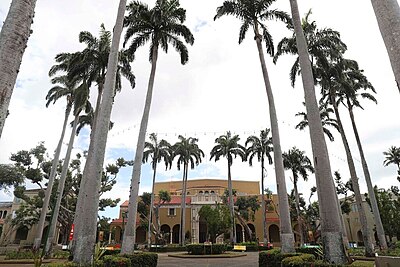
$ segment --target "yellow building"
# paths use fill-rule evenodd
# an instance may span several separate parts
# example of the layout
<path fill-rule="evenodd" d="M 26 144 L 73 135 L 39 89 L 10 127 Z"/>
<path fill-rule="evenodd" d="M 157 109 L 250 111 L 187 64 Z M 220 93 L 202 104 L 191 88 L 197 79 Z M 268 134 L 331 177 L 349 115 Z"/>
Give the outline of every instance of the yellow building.
<path fill-rule="evenodd" d="M 222 203 L 221 197 L 227 188 L 227 181 L 215 179 L 197 179 L 187 181 L 186 216 L 186 232 L 188 231 L 189 242 L 196 243 L 201 243 L 206 241 L 206 218 L 200 217 L 198 213 L 203 205 L 215 205 L 215 203 Z M 160 205 L 159 211 L 161 231 L 166 236 L 169 243 L 173 244 L 179 242 L 182 185 L 182 181 L 172 181 L 168 182 L 161 182 L 155 183 L 155 193 L 163 189 L 171 193 L 171 201 Z M 273 195 L 271 199 L 267 199 L 268 202 L 273 203 L 266 212 L 267 218 L 268 239 L 276 246 L 280 246 L 279 223 L 279 217 L 275 209 L 279 205 L 277 196 Z M 260 186 L 258 181 L 247 181 L 233 180 L 232 185 L 233 189 L 237 190 L 237 196 L 257 196 L 261 204 Z M 119 243 L 121 234 L 123 230 L 123 222 L 125 219 L 122 215 L 127 211 L 128 203 L 126 200 L 120 207 L 120 211 L 119 218 L 113 220 L 111 224 L 112 231 L 115 233 L 113 242 Z M 262 242 L 263 238 L 263 232 L 262 211 L 260 206 L 255 215 L 255 220 L 246 222 L 255 237 Z M 236 230 L 237 242 L 249 241 L 250 239 L 243 226 L 236 219 Z M 136 240 L 137 244 L 146 243 L 146 230 L 137 222 L 137 235 Z"/>

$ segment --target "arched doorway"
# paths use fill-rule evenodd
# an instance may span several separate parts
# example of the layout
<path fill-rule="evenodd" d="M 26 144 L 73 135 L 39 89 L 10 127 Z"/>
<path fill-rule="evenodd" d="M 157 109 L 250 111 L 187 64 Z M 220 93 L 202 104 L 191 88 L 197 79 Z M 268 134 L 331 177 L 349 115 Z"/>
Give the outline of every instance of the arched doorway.
<path fill-rule="evenodd" d="M 145 227 L 139 226 L 138 228 L 137 226 L 136 233 L 136 243 L 140 244 L 141 243 L 145 243 L 146 241 L 146 231 Z"/>
<path fill-rule="evenodd" d="M 21 240 L 26 240 L 28 235 L 29 230 L 28 227 L 24 226 L 22 226 L 17 229 L 15 239 L 15 243 L 19 244 Z"/>
<path fill-rule="evenodd" d="M 172 242 L 177 244 L 178 242 L 179 244 L 179 238 L 180 226 L 181 225 L 177 224 L 173 226 L 172 233 Z"/>
<path fill-rule="evenodd" d="M 163 244 L 167 244 L 172 243 L 171 234 L 171 229 L 169 225 L 165 224 L 163 224 L 162 226 L 161 224 L 160 231 L 163 238 Z"/>
<path fill-rule="evenodd" d="M 244 242 L 243 237 L 243 230 L 242 225 L 238 224 L 236 224 L 236 243 L 239 243 Z"/>
<path fill-rule="evenodd" d="M 41 244 L 44 244 L 48 235 L 48 232 L 49 226 L 45 226 L 43 230 L 42 235 Z"/>
<path fill-rule="evenodd" d="M 279 227 L 277 225 L 273 224 L 271 225 L 270 225 L 269 229 L 268 233 L 269 231 L 269 240 L 272 244 L 272 242 L 279 243 L 280 241 L 280 236 Z"/>
<path fill-rule="evenodd" d="M 362 231 L 360 230 L 358 231 L 357 232 L 357 242 L 358 246 L 362 246 L 364 245 Z"/>

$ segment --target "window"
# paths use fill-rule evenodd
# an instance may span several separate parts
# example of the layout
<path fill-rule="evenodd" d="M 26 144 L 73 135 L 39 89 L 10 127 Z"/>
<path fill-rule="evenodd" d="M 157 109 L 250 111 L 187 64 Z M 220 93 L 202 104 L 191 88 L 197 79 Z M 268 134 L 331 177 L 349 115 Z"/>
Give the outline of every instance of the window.
<path fill-rule="evenodd" d="M 199 191 L 198 194 L 203 194 L 203 191 Z"/>
<path fill-rule="evenodd" d="M 169 208 L 168 211 L 168 216 L 175 216 L 176 215 L 175 210 L 175 208 Z"/>
<path fill-rule="evenodd" d="M 351 206 L 351 210 L 354 212 L 358 212 L 358 209 L 357 204 L 352 204 Z"/>
<path fill-rule="evenodd" d="M 7 213 L 6 209 L 3 213 L 3 218 L 2 216 L 3 220 L 5 217 L 6 219 Z"/>

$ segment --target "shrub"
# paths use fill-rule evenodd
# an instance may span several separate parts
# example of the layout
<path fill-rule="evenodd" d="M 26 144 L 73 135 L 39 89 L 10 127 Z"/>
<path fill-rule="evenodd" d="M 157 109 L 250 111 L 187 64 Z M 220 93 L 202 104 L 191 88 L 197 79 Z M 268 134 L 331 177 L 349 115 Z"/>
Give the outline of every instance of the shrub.
<path fill-rule="evenodd" d="M 70 255 L 70 252 L 68 251 L 58 250 L 56 250 L 52 253 L 51 258 L 60 259 L 68 259 Z"/>
<path fill-rule="evenodd" d="M 322 247 L 318 246 L 313 246 L 315 247 L 304 247 L 296 248 L 296 252 L 300 253 L 311 254 L 315 256 L 315 258 L 319 259 L 323 259 L 323 252 Z"/>
<path fill-rule="evenodd" d="M 295 256 L 299 256 L 302 254 L 296 253 L 284 253 L 286 254 L 281 253 L 280 249 L 272 249 L 267 251 L 263 251 L 259 253 L 259 266 L 276 267 L 280 267 L 283 259 L 289 257 Z"/>
<path fill-rule="evenodd" d="M 78 267 L 78 264 L 71 262 L 66 262 L 62 263 L 56 262 L 52 262 L 54 263 L 50 263 L 42 265 L 44 267 Z M 97 267 L 97 265 L 95 266 Z"/>
<path fill-rule="evenodd" d="M 350 266 L 357 267 L 373 267 L 375 266 L 375 262 L 373 261 L 357 261 L 353 262 Z"/>
<path fill-rule="evenodd" d="M 161 247 L 151 247 L 149 251 L 152 252 L 174 252 L 187 251 L 187 250 L 186 246 L 165 246 Z"/>
<path fill-rule="evenodd" d="M 103 259 L 104 267 L 113 267 L 117 266 L 122 267 L 131 267 L 131 263 L 130 259 L 125 257 L 120 256 L 106 255 L 108 256 L 104 256 Z"/>
<path fill-rule="evenodd" d="M 189 254 L 196 255 L 203 255 L 220 254 L 224 253 L 227 249 L 227 246 L 224 244 L 214 244 L 210 245 L 198 244 L 188 244 L 186 247 Z"/>
<path fill-rule="evenodd" d="M 130 266 L 133 267 L 156 267 L 158 262 L 158 255 L 155 253 L 146 253 L 142 252 L 144 253 L 139 253 L 122 255 L 122 257 L 128 258 L 130 261 Z"/>
<path fill-rule="evenodd" d="M 364 256 L 365 254 L 365 249 L 363 248 L 351 248 L 347 250 L 349 254 L 349 255 L 354 256 Z"/>
<path fill-rule="evenodd" d="M 29 251 L 23 250 L 21 251 L 12 251 L 7 253 L 5 258 L 6 260 L 13 259 L 34 259 L 35 257 L 34 253 L 32 251 L 28 250 Z"/>
<path fill-rule="evenodd" d="M 293 267 L 299 267 L 306 266 L 309 264 L 313 263 L 315 260 L 315 256 L 311 254 L 302 254 L 298 256 L 287 257 L 282 260 L 282 266 Z"/>

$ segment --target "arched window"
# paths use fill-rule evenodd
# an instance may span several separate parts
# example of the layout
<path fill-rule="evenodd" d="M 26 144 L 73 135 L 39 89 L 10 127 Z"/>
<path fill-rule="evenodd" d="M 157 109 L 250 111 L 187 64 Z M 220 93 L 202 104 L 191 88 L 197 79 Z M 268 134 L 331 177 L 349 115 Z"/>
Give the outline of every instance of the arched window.
<path fill-rule="evenodd" d="M 203 194 L 203 191 L 199 191 L 198 194 Z"/>
<path fill-rule="evenodd" d="M 209 191 L 207 191 L 203 192 L 207 195 L 209 194 Z"/>
<path fill-rule="evenodd" d="M 214 194 L 215 194 L 215 190 L 214 192 L 213 190 L 209 193 Z"/>

